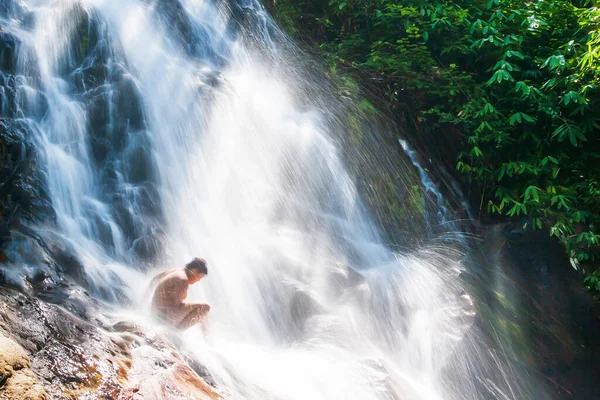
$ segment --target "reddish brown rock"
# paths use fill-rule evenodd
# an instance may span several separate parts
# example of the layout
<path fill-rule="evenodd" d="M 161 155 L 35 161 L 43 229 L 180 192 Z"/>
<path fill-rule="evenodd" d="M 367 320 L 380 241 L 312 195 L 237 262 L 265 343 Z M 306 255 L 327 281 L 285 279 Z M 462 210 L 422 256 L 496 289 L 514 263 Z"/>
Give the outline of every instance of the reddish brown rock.
<path fill-rule="evenodd" d="M 14 341 L 0 334 L 0 399 L 46 400 L 49 399 L 48 395 L 40 384 L 37 378 L 31 370 L 31 363 L 24 349 Z"/>
<path fill-rule="evenodd" d="M 7 382 L 0 390 L 0 399 L 20 399 L 43 400 L 51 398 L 59 400 L 66 399 L 154 400 L 163 399 L 220 399 L 215 389 L 209 385 L 190 367 L 170 340 L 143 327 L 123 321 L 107 326 L 89 316 L 94 315 L 94 310 L 88 310 L 82 319 L 53 304 L 49 304 L 12 289 L 2 287 L 0 291 L 0 336 L 0 361 L 0 380 Z M 6 389 L 14 393 L 20 390 L 20 395 L 4 395 Z"/>

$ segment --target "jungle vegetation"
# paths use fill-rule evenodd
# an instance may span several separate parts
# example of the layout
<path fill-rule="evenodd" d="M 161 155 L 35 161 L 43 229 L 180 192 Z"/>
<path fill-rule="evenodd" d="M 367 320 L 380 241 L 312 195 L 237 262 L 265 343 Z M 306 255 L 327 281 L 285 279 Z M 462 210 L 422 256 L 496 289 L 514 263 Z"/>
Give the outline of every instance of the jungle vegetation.
<path fill-rule="evenodd" d="M 459 146 L 454 163 L 464 184 L 475 193 L 475 205 L 482 214 L 526 219 L 528 229 L 545 230 L 564 245 L 574 267 L 586 271 L 585 285 L 592 291 L 600 291 L 600 270 L 595 266 L 600 257 L 600 96 L 600 10 L 592 1 L 494 0 L 277 0 L 271 8 L 276 18 L 292 36 L 319 48 L 332 70 L 343 69 L 361 84 L 376 86 L 392 116 L 410 105 L 423 129 L 458 137 Z"/>

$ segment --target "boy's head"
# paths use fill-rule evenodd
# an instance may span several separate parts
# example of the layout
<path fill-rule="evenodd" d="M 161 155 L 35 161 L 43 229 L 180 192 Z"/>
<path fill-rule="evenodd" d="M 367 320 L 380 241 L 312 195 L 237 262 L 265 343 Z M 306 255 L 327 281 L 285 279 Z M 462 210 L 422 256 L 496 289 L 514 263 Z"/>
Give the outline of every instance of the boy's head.
<path fill-rule="evenodd" d="M 188 277 L 189 285 L 197 282 L 201 279 L 208 274 L 206 262 L 203 258 L 195 258 L 185 266 L 186 273 Z"/>

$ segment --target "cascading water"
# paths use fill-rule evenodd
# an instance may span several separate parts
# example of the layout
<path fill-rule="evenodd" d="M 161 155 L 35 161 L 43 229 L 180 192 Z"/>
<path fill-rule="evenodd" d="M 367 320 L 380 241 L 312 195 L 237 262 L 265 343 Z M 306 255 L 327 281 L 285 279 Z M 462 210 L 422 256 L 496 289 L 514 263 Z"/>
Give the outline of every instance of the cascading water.
<path fill-rule="evenodd" d="M 211 326 L 206 338 L 195 328 L 183 334 L 183 345 L 207 367 L 225 397 L 251 399 L 509 399 L 550 397 L 545 390 L 509 361 L 505 353 L 494 351 L 474 323 L 474 306 L 461 284 L 461 252 L 447 245 L 431 245 L 402 254 L 391 252 L 361 197 L 340 143 L 345 127 L 340 105 L 327 90 L 311 81 L 293 49 L 258 4 L 250 0 L 232 2 L 201 0 L 29 0 L 0 2 L 2 28 L 17 39 L 15 70 L 3 74 L 2 115 L 23 120 L 43 153 L 41 161 L 58 226 L 45 233 L 66 244 L 86 268 L 87 284 L 101 296 L 117 298 L 124 288 L 141 303 L 147 279 L 142 267 L 150 262 L 161 268 L 180 266 L 194 256 L 204 256 L 209 262 L 209 278 L 189 291 L 192 298 L 205 298 L 211 305 Z"/>

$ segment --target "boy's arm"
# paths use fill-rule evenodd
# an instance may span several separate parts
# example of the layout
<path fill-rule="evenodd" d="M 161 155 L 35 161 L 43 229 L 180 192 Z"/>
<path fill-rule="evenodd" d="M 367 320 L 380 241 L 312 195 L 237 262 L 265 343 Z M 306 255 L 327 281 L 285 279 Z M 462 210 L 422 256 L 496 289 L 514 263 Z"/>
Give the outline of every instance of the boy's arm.
<path fill-rule="evenodd" d="M 161 279 L 165 276 L 168 271 L 164 271 L 152 278 L 152 279 L 145 291 L 144 294 L 144 298 L 148 298 L 153 297 L 157 286 Z"/>
<path fill-rule="evenodd" d="M 161 279 L 170 271 L 164 271 L 160 273 L 153 278 L 152 279 L 150 283 L 150 285 L 151 287 L 156 285 L 160 279 Z"/>

